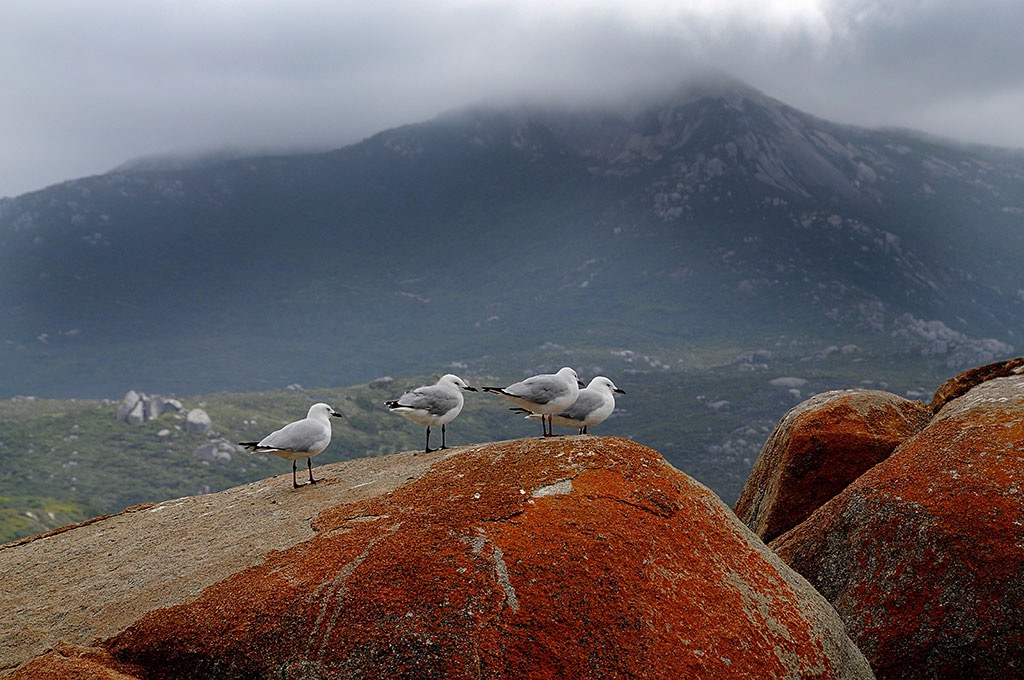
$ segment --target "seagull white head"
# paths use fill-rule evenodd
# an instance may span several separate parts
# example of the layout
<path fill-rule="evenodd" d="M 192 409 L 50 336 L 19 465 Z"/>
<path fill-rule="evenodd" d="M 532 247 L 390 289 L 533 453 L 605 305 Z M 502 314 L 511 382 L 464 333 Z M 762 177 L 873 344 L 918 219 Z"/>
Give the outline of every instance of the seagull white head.
<path fill-rule="evenodd" d="M 619 388 L 608 378 L 604 376 L 597 376 L 591 380 L 587 388 L 592 389 L 596 388 L 605 390 L 616 393 L 625 394 L 625 390 Z"/>
<path fill-rule="evenodd" d="M 344 417 L 343 413 L 335 410 L 334 408 L 327 404 L 319 401 L 311 406 L 306 417 L 312 418 L 314 417 L 326 419 L 329 417 Z"/>
<path fill-rule="evenodd" d="M 477 389 L 468 385 L 465 381 L 458 376 L 453 374 L 445 374 L 439 381 L 439 383 L 448 383 L 463 390 L 476 392 Z"/>

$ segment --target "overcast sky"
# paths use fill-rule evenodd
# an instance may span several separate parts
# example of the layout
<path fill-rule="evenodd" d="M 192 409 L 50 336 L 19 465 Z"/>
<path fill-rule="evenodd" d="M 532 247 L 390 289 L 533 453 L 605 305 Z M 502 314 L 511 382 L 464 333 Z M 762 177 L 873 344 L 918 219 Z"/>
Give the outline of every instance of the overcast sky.
<path fill-rule="evenodd" d="M 106 172 L 125 161 L 152 154 L 230 148 L 265 150 L 331 148 L 351 143 L 389 127 L 429 119 L 446 110 L 477 102 L 521 97 L 581 100 L 614 96 L 629 89 L 673 85 L 710 66 L 722 70 L 795 107 L 832 120 L 869 126 L 902 126 L 966 141 L 1024 148 L 1024 2 L 1016 0 L 708 0 L 661 2 L 638 0 L 128 0 L 4 0 L 0 24 L 0 196 L 13 196 L 69 179 Z"/>

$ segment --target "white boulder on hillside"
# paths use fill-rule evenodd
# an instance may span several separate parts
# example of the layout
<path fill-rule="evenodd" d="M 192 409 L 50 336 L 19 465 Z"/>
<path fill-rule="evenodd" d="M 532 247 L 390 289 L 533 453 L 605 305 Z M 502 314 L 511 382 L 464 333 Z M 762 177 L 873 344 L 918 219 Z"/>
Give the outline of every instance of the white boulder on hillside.
<path fill-rule="evenodd" d="M 189 411 L 186 417 L 185 424 L 185 430 L 190 432 L 207 433 L 212 426 L 212 422 L 206 411 L 196 408 Z"/>
<path fill-rule="evenodd" d="M 182 405 L 180 401 L 156 395 L 149 395 L 129 389 L 117 411 L 117 420 L 132 425 L 140 424 L 155 419 L 168 412 L 177 412 L 182 410 Z"/>

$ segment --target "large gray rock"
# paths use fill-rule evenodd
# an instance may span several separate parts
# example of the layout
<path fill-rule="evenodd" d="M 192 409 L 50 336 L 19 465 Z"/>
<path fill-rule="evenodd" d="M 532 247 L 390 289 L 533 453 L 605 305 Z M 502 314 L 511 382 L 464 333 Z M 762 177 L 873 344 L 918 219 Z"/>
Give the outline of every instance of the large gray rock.
<path fill-rule="evenodd" d="M 186 431 L 206 434 L 210 429 L 212 425 L 211 419 L 205 411 L 198 408 L 196 408 L 189 411 L 186 417 L 185 424 Z"/>
<path fill-rule="evenodd" d="M 225 465 L 231 463 L 233 446 L 225 442 L 217 442 L 200 446 L 193 453 L 194 457 L 201 461 Z"/>
<path fill-rule="evenodd" d="M 116 418 L 122 422 L 128 422 L 128 416 L 136 410 L 141 400 L 142 396 L 134 390 L 129 390 L 125 396 L 117 411 Z"/>
<path fill-rule="evenodd" d="M 128 424 L 134 425 L 153 420 L 168 412 L 176 412 L 182 409 L 182 403 L 175 399 L 169 399 L 156 395 L 151 396 L 131 389 L 125 396 L 117 412 L 117 419 Z"/>
<path fill-rule="evenodd" d="M 139 400 L 123 418 L 123 422 L 130 425 L 137 425 L 146 421 L 146 414 L 145 403 L 143 400 Z"/>

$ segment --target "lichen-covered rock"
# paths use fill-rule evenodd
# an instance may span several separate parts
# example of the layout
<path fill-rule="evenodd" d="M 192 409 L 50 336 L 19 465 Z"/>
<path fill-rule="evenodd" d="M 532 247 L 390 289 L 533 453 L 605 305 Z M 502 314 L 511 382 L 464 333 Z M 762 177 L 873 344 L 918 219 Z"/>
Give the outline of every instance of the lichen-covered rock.
<path fill-rule="evenodd" d="M 736 513 L 762 540 L 769 541 L 793 528 L 872 466 L 888 457 L 895 448 L 926 425 L 932 414 L 923 403 L 904 399 L 888 392 L 873 390 L 842 390 L 819 394 L 792 408 L 776 426 L 762 450 L 734 507 Z"/>
<path fill-rule="evenodd" d="M 71 678 L 85 680 L 135 680 L 143 676 L 142 669 L 117 662 L 106 650 L 94 647 L 90 648 L 58 643 L 54 648 L 19 667 L 14 677 L 35 680 L 67 680 Z"/>
<path fill-rule="evenodd" d="M 1024 369 L 1024 356 L 1013 359 L 992 363 L 969 370 L 943 383 L 936 392 L 930 405 L 933 412 L 937 412 L 948 402 L 964 394 L 975 386 L 995 378 L 1021 374 Z"/>
<path fill-rule="evenodd" d="M 794 678 L 868 678 L 872 673 L 829 604 L 750 532 L 710 491 L 667 464 L 657 452 L 618 438 L 568 437 L 548 440 L 523 440 L 455 449 L 437 458 L 429 469 L 389 492 L 325 509 L 313 519 L 315 535 L 211 585 L 197 598 L 171 607 L 155 609 L 100 645 L 117 661 L 149 678 L 191 677 L 648 678 L 721 677 Z"/>
<path fill-rule="evenodd" d="M 924 429 L 800 525 L 770 545 L 834 604 L 880 678 L 1007 678 L 1024 676 L 1024 395 L 1024 376 L 1011 376 L 981 382 L 961 396 L 949 401 Z"/>

